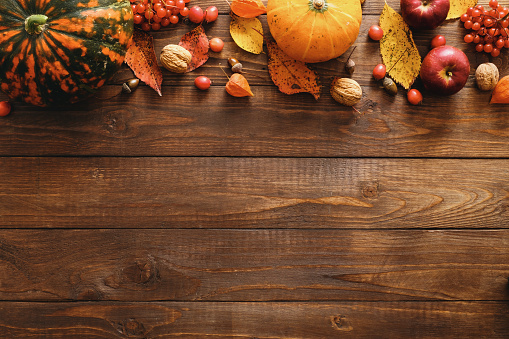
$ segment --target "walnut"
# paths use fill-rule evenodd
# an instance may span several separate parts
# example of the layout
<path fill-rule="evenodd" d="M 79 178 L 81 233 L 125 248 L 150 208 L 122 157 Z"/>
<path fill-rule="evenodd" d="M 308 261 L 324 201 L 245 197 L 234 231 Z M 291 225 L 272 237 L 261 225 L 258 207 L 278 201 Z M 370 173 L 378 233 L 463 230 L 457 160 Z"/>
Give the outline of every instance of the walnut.
<path fill-rule="evenodd" d="M 348 78 L 344 78 L 336 77 L 333 81 L 331 85 L 330 92 L 333 98 L 339 103 L 348 106 L 352 106 L 358 103 L 362 96 L 362 90 L 359 84 L 355 80 Z"/>
<path fill-rule="evenodd" d="M 192 56 L 190 52 L 183 47 L 178 45 L 171 44 L 164 47 L 161 52 L 160 57 L 161 64 L 167 69 L 172 72 L 177 73 L 185 73 L 190 62 L 191 62 Z"/>
<path fill-rule="evenodd" d="M 475 76 L 478 88 L 483 91 L 488 91 L 494 89 L 494 88 L 499 80 L 499 73 L 498 69 L 496 65 L 492 63 L 483 63 L 478 66 L 475 73 Z"/>

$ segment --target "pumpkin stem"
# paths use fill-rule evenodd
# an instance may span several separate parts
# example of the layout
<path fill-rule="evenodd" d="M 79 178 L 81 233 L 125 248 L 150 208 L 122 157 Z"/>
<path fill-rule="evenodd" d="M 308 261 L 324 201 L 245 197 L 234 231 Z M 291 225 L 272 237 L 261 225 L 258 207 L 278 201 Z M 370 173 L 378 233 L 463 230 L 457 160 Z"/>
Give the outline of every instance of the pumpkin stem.
<path fill-rule="evenodd" d="M 325 5 L 325 0 L 313 0 L 313 7 L 317 10 L 321 10 Z"/>
<path fill-rule="evenodd" d="M 25 20 L 25 29 L 29 34 L 34 35 L 42 33 L 46 26 L 46 24 L 48 17 L 44 15 L 39 14 L 35 14 L 30 16 Z"/>

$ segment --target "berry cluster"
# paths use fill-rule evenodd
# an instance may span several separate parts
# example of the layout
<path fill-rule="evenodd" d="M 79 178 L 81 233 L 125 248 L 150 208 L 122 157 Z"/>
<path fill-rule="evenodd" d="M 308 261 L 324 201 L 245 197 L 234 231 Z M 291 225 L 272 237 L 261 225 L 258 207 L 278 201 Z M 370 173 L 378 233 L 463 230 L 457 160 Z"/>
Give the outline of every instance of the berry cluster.
<path fill-rule="evenodd" d="M 189 17 L 189 20 L 196 23 L 200 23 L 203 21 L 211 22 L 217 19 L 218 11 L 215 6 L 210 6 L 205 12 L 198 6 L 194 6 L 190 9 L 186 6 L 191 0 L 130 0 L 132 9 L 134 14 L 134 23 L 139 26 L 145 31 L 156 31 L 171 24 L 177 24 L 183 17 Z"/>
<path fill-rule="evenodd" d="M 134 14 L 134 23 L 141 26 L 144 31 L 158 30 L 171 24 L 177 24 L 180 20 L 180 16 L 184 17 L 189 14 L 189 10 L 185 5 L 191 0 L 130 0 L 132 9 Z"/>
<path fill-rule="evenodd" d="M 499 5 L 497 0 L 490 0 L 488 9 L 485 9 L 481 4 L 474 7 L 470 7 L 460 18 L 465 28 L 472 31 L 464 36 L 464 41 L 468 43 L 474 43 L 476 51 L 490 53 L 494 58 L 499 55 L 502 48 L 509 48 L 509 21 L 508 17 L 509 13 L 509 9 Z"/>

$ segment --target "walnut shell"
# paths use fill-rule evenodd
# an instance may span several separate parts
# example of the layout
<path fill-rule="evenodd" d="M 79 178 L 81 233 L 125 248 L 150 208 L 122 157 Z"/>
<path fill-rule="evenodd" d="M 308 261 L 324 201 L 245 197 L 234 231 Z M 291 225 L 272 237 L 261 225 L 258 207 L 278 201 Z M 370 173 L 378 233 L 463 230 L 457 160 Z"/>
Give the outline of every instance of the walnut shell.
<path fill-rule="evenodd" d="M 333 98 L 339 103 L 348 106 L 352 106 L 356 104 L 361 100 L 362 94 L 362 90 L 359 84 L 354 80 L 350 78 L 344 78 L 336 77 L 332 82 L 330 89 L 330 92 Z"/>
<path fill-rule="evenodd" d="M 161 64 L 167 69 L 172 72 L 177 73 L 186 73 L 188 66 L 191 61 L 192 57 L 191 53 L 183 47 L 178 45 L 171 44 L 164 47 L 161 52 L 160 57 Z"/>
<path fill-rule="evenodd" d="M 498 69 L 496 65 L 492 63 L 483 63 L 478 66 L 475 73 L 476 82 L 479 89 L 483 91 L 488 91 L 494 89 L 496 85 L 499 80 L 499 73 Z"/>

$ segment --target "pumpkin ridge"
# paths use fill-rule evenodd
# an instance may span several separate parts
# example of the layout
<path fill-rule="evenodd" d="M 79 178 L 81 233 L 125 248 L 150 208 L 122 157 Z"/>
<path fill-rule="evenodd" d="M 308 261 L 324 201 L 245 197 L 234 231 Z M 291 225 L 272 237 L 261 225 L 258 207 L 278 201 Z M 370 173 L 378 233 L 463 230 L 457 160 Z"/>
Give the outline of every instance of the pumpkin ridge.
<path fill-rule="evenodd" d="M 335 7 L 332 11 L 336 13 L 337 14 L 332 16 L 334 19 L 338 24 L 344 31 L 347 31 L 345 25 L 340 22 L 337 17 L 338 15 L 342 15 L 352 19 L 354 23 L 357 23 L 358 21 L 350 15 L 336 8 Z M 348 35 L 349 41 L 349 46 L 350 46 L 356 41 L 349 35 Z M 359 28 L 360 26 L 360 21 L 359 23 Z"/>
<path fill-rule="evenodd" d="M 12 13 L 3 13 L 0 17 L 3 20 L 0 20 L 1 23 L 5 23 L 6 21 L 17 22 L 24 22 L 25 18 L 21 15 L 21 13 L 19 17 L 11 14 Z"/>
<path fill-rule="evenodd" d="M 327 35 L 329 39 L 329 43 L 331 47 L 330 54 L 330 55 L 334 56 L 334 41 L 332 37 L 333 35 L 331 31 L 330 25 L 328 24 L 328 20 L 326 15 L 323 15 L 324 20 L 327 24 L 325 26 L 328 34 Z M 337 22 L 336 18 L 333 16 L 332 15 L 334 21 Z"/>
<path fill-rule="evenodd" d="M 24 8 L 20 6 L 20 4 L 16 1 L 12 0 L 14 1 L 10 1 L 10 7 L 8 3 L 6 6 L 9 10 L 17 13 L 22 17 L 20 18 L 24 18 L 28 16 L 30 16 L 29 15 Z M 6 0 L 1 0 L 4 1 Z"/>
<path fill-rule="evenodd" d="M 313 35 L 316 22 L 316 17 L 319 13 L 320 14 L 322 13 L 320 12 L 315 11 L 314 14 L 313 22 L 310 28 L 309 33 L 309 38 L 305 50 L 304 48 L 303 57 L 307 59 L 307 55 L 312 43 L 312 37 Z M 312 11 L 311 9 L 310 11 Z"/>
<path fill-rule="evenodd" d="M 17 45 L 13 48 L 12 53 L 9 54 L 9 58 L 2 62 L 2 72 L 7 75 L 10 71 L 12 73 L 12 77 L 7 77 L 3 80 L 10 90 L 17 91 L 18 95 L 27 95 L 29 87 L 25 78 L 21 75 L 19 73 L 18 69 L 24 65 L 26 66 L 26 62 L 21 62 L 27 60 L 28 56 L 30 55 L 28 51 L 33 47 L 33 43 L 36 39 L 31 39 L 30 41 L 19 39 Z M 13 84 L 17 82 L 16 75 L 26 82 L 18 82 L 18 86 L 13 86 Z M 18 61 L 17 65 L 14 64 L 14 59 L 15 57 L 19 57 Z M 23 58 L 19 58 L 21 56 Z"/>
<path fill-rule="evenodd" d="M 14 44 L 11 52 L 7 55 L 5 56 L 8 57 L 0 61 L 0 68 L 4 71 L 1 73 L 5 74 L 5 72 L 4 67 L 6 70 L 6 66 L 8 66 L 13 61 L 14 57 L 20 53 L 21 46 L 23 42 L 23 40 L 18 38 L 19 39 L 13 39 L 15 40 L 15 44 Z M 13 38 L 19 37 L 20 34 L 24 34 L 20 31 L 19 34 L 15 35 Z"/>
<path fill-rule="evenodd" d="M 36 87 L 41 98 L 42 103 L 43 102 L 49 102 L 48 97 L 46 93 L 39 89 L 44 88 L 44 87 L 37 76 L 35 76 L 33 80 L 36 84 L 37 85 Z M 35 74 L 40 74 L 40 69 L 38 61 L 38 54 L 34 52 L 33 54 L 34 62 L 34 70 Z M 37 46 L 36 45 L 36 39 L 32 39 L 31 43 L 32 45 L 32 51 L 36 51 Z M 27 51 L 26 57 L 28 57 L 28 48 Z"/>
<path fill-rule="evenodd" d="M 303 19 L 308 15 L 310 10 L 309 10 L 305 12 L 304 12 L 300 17 L 295 20 L 294 21 L 292 25 L 290 26 L 286 32 L 280 35 L 279 34 L 279 38 L 283 38 L 289 34 L 292 30 L 299 22 L 299 21 Z"/>
<path fill-rule="evenodd" d="M 334 12 L 338 15 L 343 15 L 349 18 L 354 22 L 358 22 L 360 27 L 360 20 L 359 22 L 356 18 L 349 14 L 336 7 L 329 7 L 329 10 L 332 12 Z M 338 20 L 336 16 L 333 16 L 336 21 Z"/>
<path fill-rule="evenodd" d="M 110 9 L 121 9 L 126 8 L 128 7 L 124 4 L 126 3 L 119 2 L 117 3 L 106 6 L 84 7 L 74 11 L 70 12 L 60 13 L 56 15 L 51 15 L 51 13 L 48 13 L 52 20 L 56 20 L 59 19 L 67 17 L 65 16 L 74 17 L 82 12 L 87 10 Z"/>
<path fill-rule="evenodd" d="M 4 32 L 16 32 L 18 33 L 12 36 L 8 39 L 3 41 L 0 41 L 0 48 L 2 48 L 1 46 L 6 43 L 7 43 L 12 40 L 18 40 L 14 38 L 16 38 L 20 35 L 18 34 L 23 34 L 22 31 L 24 28 L 24 24 L 20 22 L 19 21 L 19 25 L 14 27 L 9 28 L 1 31 Z"/>
<path fill-rule="evenodd" d="M 45 31 L 45 37 L 46 35 L 47 39 L 41 39 L 41 42 L 43 42 L 48 46 L 48 50 L 55 59 L 59 61 L 62 66 L 69 75 L 69 76 L 74 83 L 79 86 L 79 85 L 83 83 L 79 78 L 77 74 L 72 70 L 70 65 L 69 65 L 62 59 L 60 55 L 57 54 L 53 48 L 49 48 L 51 47 L 47 40 L 52 40 Z M 54 101 L 50 99 L 48 101 L 48 99 L 43 102 L 50 103 Z M 43 86 L 42 88 L 48 89 L 48 86 Z M 73 93 L 64 93 L 70 95 Z M 38 66 L 41 63 L 37 63 Z M 36 53 L 34 54 L 38 54 L 40 53 Z"/>
<path fill-rule="evenodd" d="M 85 82 L 81 81 L 72 64 L 72 61 L 69 57 L 69 63 L 64 59 L 57 53 L 56 53 L 54 48 L 50 49 L 55 58 L 60 62 L 65 69 L 70 75 L 74 83 L 78 85 L 84 85 L 88 86 Z M 48 40 L 50 40 L 59 48 L 64 50 L 66 49 L 59 40 L 48 32 L 50 34 L 47 34 Z M 110 62 L 109 60 L 106 61 Z"/>
<path fill-rule="evenodd" d="M 103 40 L 99 38 L 85 37 L 81 36 L 78 34 L 64 31 L 57 29 L 51 29 L 48 31 L 53 31 L 63 35 L 67 35 L 67 36 L 81 39 L 94 42 L 98 42 L 102 45 L 103 45 L 116 52 L 117 53 L 125 55 L 126 51 L 121 48 L 123 47 L 119 47 L 120 43 L 110 43 Z M 54 38 L 57 40 L 59 39 Z"/>

